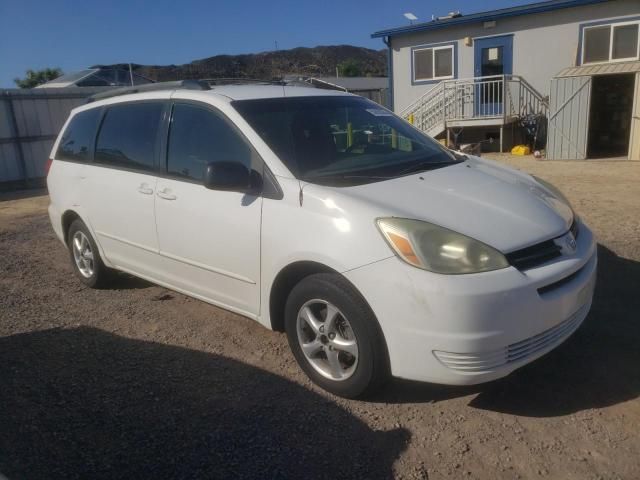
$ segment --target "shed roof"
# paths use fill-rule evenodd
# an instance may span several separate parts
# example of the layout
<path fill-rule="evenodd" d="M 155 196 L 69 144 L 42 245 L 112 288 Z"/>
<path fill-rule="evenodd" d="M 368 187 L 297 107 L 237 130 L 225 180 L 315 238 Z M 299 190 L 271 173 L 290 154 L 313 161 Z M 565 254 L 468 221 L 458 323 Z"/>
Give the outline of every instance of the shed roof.
<path fill-rule="evenodd" d="M 374 90 L 388 87 L 388 77 L 314 77 L 321 81 L 337 85 L 347 89 L 348 90 Z"/>
<path fill-rule="evenodd" d="M 640 61 L 631 61 L 627 62 L 607 63 L 602 64 L 586 65 L 575 67 L 570 67 L 563 70 L 557 74 L 555 78 L 598 75 L 611 74 L 633 73 L 640 72 Z"/>
<path fill-rule="evenodd" d="M 534 3 L 506 8 L 464 15 L 405 26 L 378 31 L 372 34 L 372 38 L 392 36 L 422 31 L 441 29 L 464 24 L 488 21 L 515 16 L 547 12 L 560 9 L 575 7 L 592 4 L 601 3 L 610 0 L 549 0 L 547 1 Z"/>

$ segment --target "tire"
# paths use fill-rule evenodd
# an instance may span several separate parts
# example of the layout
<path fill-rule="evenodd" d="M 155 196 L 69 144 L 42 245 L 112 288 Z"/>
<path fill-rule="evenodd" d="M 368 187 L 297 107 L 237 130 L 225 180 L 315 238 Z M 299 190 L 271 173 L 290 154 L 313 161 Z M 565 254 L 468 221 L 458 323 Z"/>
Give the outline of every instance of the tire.
<path fill-rule="evenodd" d="M 80 219 L 76 219 L 72 223 L 69 229 L 67 237 L 67 243 L 70 255 L 72 266 L 76 275 L 82 283 L 91 288 L 102 288 L 108 285 L 113 277 L 113 272 L 109 268 L 105 266 L 100 256 L 99 250 L 94 240 L 85 224 Z"/>
<path fill-rule="evenodd" d="M 285 310 L 285 328 L 290 347 L 300 367 L 315 384 L 334 394 L 348 399 L 370 395 L 382 386 L 389 377 L 388 355 L 382 332 L 375 316 L 366 302 L 352 284 L 339 274 L 323 273 L 306 277 L 292 289 L 287 300 Z"/>

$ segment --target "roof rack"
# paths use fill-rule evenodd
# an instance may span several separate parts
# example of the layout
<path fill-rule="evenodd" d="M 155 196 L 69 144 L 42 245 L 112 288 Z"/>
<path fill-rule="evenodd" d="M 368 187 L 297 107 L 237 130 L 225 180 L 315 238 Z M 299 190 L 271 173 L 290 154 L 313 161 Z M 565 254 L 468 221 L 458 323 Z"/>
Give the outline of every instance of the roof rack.
<path fill-rule="evenodd" d="M 193 80 L 179 80 L 181 81 L 160 82 L 129 87 L 119 88 L 96 94 L 88 98 L 87 103 L 113 97 L 136 93 L 165 90 L 174 90 L 178 89 L 195 90 L 210 90 L 211 88 L 207 81 Z"/>
<path fill-rule="evenodd" d="M 275 85 L 282 86 L 287 85 L 287 82 L 281 79 L 271 79 L 273 80 L 255 78 L 233 77 L 222 77 L 218 78 L 210 78 L 200 80 L 214 86 L 233 85 L 248 85 L 252 84 L 265 85 Z"/>

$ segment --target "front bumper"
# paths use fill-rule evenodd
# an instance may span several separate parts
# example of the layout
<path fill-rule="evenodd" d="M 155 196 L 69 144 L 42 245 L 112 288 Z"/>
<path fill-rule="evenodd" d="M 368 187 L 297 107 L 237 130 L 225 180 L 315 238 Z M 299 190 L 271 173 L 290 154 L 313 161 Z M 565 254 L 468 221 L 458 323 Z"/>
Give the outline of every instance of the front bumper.
<path fill-rule="evenodd" d="M 596 243 L 592 233 L 585 225 L 581 225 L 575 254 L 563 256 L 542 266 L 522 272 L 512 267 L 492 272 L 456 276 L 435 274 L 409 266 L 394 257 L 347 272 L 345 276 L 357 287 L 371 306 L 379 321 L 386 340 L 393 375 L 407 379 L 454 385 L 476 384 L 502 377 L 543 355 L 559 345 L 579 327 L 590 309 L 597 267 Z"/>

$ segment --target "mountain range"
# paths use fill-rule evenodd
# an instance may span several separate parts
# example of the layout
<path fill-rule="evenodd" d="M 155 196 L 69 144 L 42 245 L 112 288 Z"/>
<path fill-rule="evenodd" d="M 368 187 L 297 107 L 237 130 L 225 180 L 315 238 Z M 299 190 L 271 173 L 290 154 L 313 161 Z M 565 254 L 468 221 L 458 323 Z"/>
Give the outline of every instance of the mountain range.
<path fill-rule="evenodd" d="M 277 50 L 251 54 L 231 55 L 218 55 L 179 65 L 149 65 L 133 64 L 132 68 L 137 73 L 155 81 L 166 81 L 186 79 L 229 78 L 277 79 L 289 74 L 300 74 L 312 76 L 335 76 L 338 67 L 341 76 L 386 76 L 387 64 L 387 50 L 376 50 L 349 45 L 338 45 L 336 46 L 319 46 L 311 48 L 302 47 L 286 50 Z M 128 64 L 118 64 L 109 66 L 128 68 Z"/>

